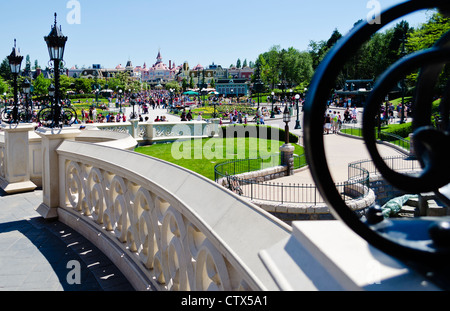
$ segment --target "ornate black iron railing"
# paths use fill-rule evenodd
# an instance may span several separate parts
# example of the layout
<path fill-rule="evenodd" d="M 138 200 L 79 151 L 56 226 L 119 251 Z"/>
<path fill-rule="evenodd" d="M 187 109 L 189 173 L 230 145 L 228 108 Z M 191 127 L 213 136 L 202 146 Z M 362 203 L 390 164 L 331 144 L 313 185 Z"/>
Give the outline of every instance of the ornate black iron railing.
<path fill-rule="evenodd" d="M 432 192 L 438 197 L 443 208 L 450 209 L 450 164 L 448 154 L 450 144 L 449 125 L 450 85 L 442 95 L 440 128 L 436 130 L 432 123 L 432 104 L 434 96 L 434 87 L 443 69 L 450 61 L 450 33 L 446 33 L 432 48 L 414 53 L 403 57 L 379 77 L 365 104 L 363 120 L 363 135 L 368 151 L 377 169 L 390 184 L 407 193 L 416 194 Z M 441 269 L 444 265 L 436 264 L 447 262 L 450 258 L 450 221 L 448 217 L 436 218 L 418 217 L 411 220 L 399 219 L 384 219 L 378 208 L 373 207 L 363 219 L 350 210 L 341 197 L 333 182 L 325 153 L 322 121 L 326 108 L 328 97 L 332 92 L 342 68 L 366 41 L 386 25 L 409 14 L 420 10 L 438 9 L 447 16 L 450 11 L 450 2 L 446 0 L 410 0 L 395 6 L 381 13 L 380 18 L 381 24 L 361 22 L 330 51 L 317 69 L 308 91 L 308 95 L 304 107 L 304 141 L 307 160 L 316 184 L 325 200 L 335 215 L 371 244 L 379 249 L 408 262 L 418 263 L 428 271 L 435 269 L 435 275 L 449 276 L 448 272 Z M 413 142 L 415 154 L 421 165 L 421 172 L 417 174 L 406 174 L 393 170 L 386 164 L 376 148 L 376 129 L 381 105 L 387 93 L 402 79 L 408 74 L 420 69 L 412 105 L 413 129 Z M 450 284 L 448 276 L 444 285 Z"/>

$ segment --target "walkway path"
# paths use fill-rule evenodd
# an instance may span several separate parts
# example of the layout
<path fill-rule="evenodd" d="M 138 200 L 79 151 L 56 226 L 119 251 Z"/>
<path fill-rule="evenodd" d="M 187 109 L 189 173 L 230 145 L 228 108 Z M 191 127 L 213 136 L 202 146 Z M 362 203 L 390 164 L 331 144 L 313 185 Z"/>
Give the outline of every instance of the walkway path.
<path fill-rule="evenodd" d="M 370 159 L 370 156 L 362 139 L 353 138 L 342 135 L 334 134 L 324 135 L 324 142 L 327 159 L 327 163 L 331 174 L 335 183 L 343 182 L 348 180 L 348 165 L 349 163 L 361 160 Z M 287 184 L 314 184 L 314 182 L 309 169 L 307 169 L 290 176 L 278 179 L 277 178 L 276 182 Z M 382 144 L 379 144 L 377 148 L 382 157 L 395 156 L 405 155 L 394 148 Z"/>
<path fill-rule="evenodd" d="M 118 269 L 110 262 L 108 258 L 88 241 L 72 229 L 57 221 L 45 221 L 34 209 L 43 202 L 41 190 L 21 194 L 9 195 L 0 190 L 0 291 L 93 291 L 107 291 L 114 290 L 129 291 L 134 289 Z"/>

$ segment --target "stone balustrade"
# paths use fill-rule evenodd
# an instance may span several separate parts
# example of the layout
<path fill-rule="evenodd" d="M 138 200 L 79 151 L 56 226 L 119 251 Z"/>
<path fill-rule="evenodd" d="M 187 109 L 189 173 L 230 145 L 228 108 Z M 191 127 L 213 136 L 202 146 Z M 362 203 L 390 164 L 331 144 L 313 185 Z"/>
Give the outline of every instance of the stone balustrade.
<path fill-rule="evenodd" d="M 60 176 L 60 202 L 58 212 L 59 220 L 81 232 L 108 255 L 137 289 L 180 290 L 273 290 L 278 288 L 259 257 L 258 252 L 289 236 L 290 228 L 279 220 L 205 178 L 175 165 L 136 153 L 92 144 L 70 141 L 65 141 L 57 148 Z"/>
<path fill-rule="evenodd" d="M 187 138 L 206 138 L 216 136 L 218 135 L 218 123 L 209 123 L 204 121 L 174 122 L 139 122 L 136 120 L 130 120 L 129 122 L 113 123 L 97 123 L 87 126 L 88 129 L 98 129 L 104 131 L 110 131 L 129 134 L 132 137 L 137 140 L 139 144 L 149 144 L 162 141 L 170 141 Z"/>
<path fill-rule="evenodd" d="M 294 222 L 291 227 L 254 204 L 243 199 L 217 184 L 195 173 L 170 163 L 133 152 L 129 149 L 138 143 L 127 133 L 81 130 L 75 128 L 53 129 L 40 128 L 36 131 L 13 129 L 6 136 L 0 135 L 0 177 L 8 178 L 7 170 L 11 168 L 8 161 L 15 153 L 10 150 L 12 142 L 17 141 L 26 156 L 22 155 L 24 167 L 36 161 L 36 166 L 25 174 L 30 179 L 34 168 L 40 177 L 43 190 L 43 201 L 36 211 L 45 218 L 55 218 L 79 232 L 108 256 L 137 290 L 219 290 L 223 291 L 240 290 L 268 291 L 279 290 L 384 290 L 394 288 L 398 290 L 437 290 L 438 288 L 405 265 L 370 246 L 340 221 L 318 221 Z M 16 131 L 19 139 L 15 140 Z"/>

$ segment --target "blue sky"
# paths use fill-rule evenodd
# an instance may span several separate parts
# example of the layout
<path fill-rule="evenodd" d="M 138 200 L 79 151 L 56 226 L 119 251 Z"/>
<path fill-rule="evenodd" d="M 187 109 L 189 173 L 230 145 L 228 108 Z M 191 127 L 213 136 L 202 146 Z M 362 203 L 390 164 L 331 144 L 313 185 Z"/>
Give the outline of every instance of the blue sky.
<path fill-rule="evenodd" d="M 127 0 L 77 0 L 80 5 L 80 24 L 69 23 L 67 17 L 72 9 L 66 7 L 70 0 L 31 0 L 9 1 L 2 0 L 1 6 L 0 58 L 4 59 L 10 52 L 15 38 L 23 56 L 29 54 L 32 62 L 36 59 L 43 68 L 48 64 L 48 54 L 43 37 L 49 34 L 54 18 L 54 12 L 58 13 L 58 24 L 62 26 L 63 34 L 69 37 L 66 47 L 65 60 L 68 67 L 76 65 L 89 67 L 93 64 L 100 64 L 107 69 L 131 60 L 135 66 L 146 62 L 148 66 L 154 64 L 159 48 L 166 65 L 170 60 L 179 66 L 186 60 L 192 68 L 199 63 L 206 66 L 213 62 L 227 67 L 238 59 L 254 61 L 260 53 L 267 52 L 273 44 L 284 48 L 293 47 L 302 51 L 307 49 L 310 40 L 319 41 L 328 39 L 335 28 L 345 35 L 357 20 L 365 19 L 370 10 L 367 6 L 368 0 L 345 0 L 341 1 L 319 0 L 230 0 L 226 1 L 202 0 Z M 423 12 L 407 18 L 411 26 L 416 26 L 425 21 L 428 13 Z M 382 10 L 404 1 L 392 0 L 379 0 Z"/>

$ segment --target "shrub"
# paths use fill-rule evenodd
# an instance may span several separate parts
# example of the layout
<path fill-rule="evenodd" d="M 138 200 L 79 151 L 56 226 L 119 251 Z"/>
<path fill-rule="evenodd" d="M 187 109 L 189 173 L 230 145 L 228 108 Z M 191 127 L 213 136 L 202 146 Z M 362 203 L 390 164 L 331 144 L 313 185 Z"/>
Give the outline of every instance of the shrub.
<path fill-rule="evenodd" d="M 234 124 L 236 125 L 224 126 L 221 127 L 221 137 L 237 137 L 238 133 L 245 133 L 245 137 L 249 137 L 252 133 L 256 133 L 256 138 L 263 138 L 270 140 L 272 139 L 272 133 L 276 133 L 276 135 L 279 141 L 284 141 L 286 133 L 285 130 L 280 128 L 261 125 L 247 124 Z M 296 135 L 290 132 L 289 135 L 289 141 L 294 144 L 298 143 L 299 139 Z M 262 131 L 267 134 L 263 136 Z M 255 128 L 255 130 L 252 129 Z"/>
<path fill-rule="evenodd" d="M 405 123 L 401 124 L 392 124 L 388 126 L 390 127 L 384 128 L 383 127 L 383 132 L 390 133 L 396 135 L 397 135 L 403 138 L 407 138 L 412 131 L 412 123 Z"/>

